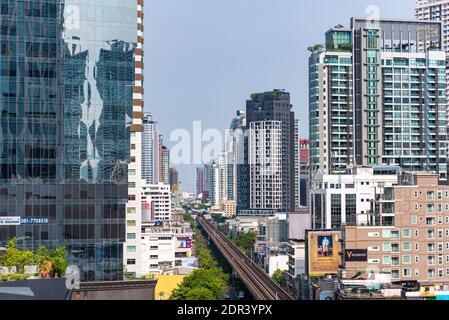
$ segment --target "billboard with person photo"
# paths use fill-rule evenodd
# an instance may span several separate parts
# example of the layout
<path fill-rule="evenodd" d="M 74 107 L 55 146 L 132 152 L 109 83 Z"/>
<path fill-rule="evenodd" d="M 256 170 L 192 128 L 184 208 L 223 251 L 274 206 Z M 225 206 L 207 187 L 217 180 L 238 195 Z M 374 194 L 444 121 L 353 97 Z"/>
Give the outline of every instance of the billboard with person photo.
<path fill-rule="evenodd" d="M 341 250 L 339 241 L 340 237 L 340 232 L 336 231 L 309 231 L 307 237 L 307 247 L 308 253 L 307 257 L 308 261 L 308 272 L 310 276 L 320 276 L 328 274 L 337 274 L 341 262 L 340 251 Z"/>

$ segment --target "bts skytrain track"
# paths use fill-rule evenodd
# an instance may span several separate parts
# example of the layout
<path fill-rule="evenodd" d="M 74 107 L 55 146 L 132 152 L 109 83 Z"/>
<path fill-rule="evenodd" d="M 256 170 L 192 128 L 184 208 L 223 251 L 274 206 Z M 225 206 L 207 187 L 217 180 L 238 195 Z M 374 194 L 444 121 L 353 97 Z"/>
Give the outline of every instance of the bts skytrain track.
<path fill-rule="evenodd" d="M 269 275 L 262 270 L 248 257 L 230 240 L 202 216 L 198 214 L 197 221 L 198 223 L 208 235 L 223 255 L 227 260 L 256 300 L 293 300 L 293 298 L 283 289 L 272 280 Z"/>

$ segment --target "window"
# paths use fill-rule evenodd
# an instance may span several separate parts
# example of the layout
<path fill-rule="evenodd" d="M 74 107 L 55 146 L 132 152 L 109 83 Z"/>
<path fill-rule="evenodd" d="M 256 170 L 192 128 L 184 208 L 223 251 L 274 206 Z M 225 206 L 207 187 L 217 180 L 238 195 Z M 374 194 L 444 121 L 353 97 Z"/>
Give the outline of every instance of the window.
<path fill-rule="evenodd" d="M 434 212 L 434 205 L 432 204 L 428 204 L 427 207 L 427 212 L 431 213 Z"/>
<path fill-rule="evenodd" d="M 403 247 L 403 251 L 411 251 L 411 243 L 409 242 L 403 242 L 402 247 Z"/>
<path fill-rule="evenodd" d="M 127 239 L 132 240 L 136 239 L 136 234 L 134 233 L 127 233 Z"/>
<path fill-rule="evenodd" d="M 128 173 L 129 173 L 129 176 L 136 176 L 136 170 L 134 169 L 130 169 Z"/>
<path fill-rule="evenodd" d="M 399 239 L 400 235 L 399 231 L 391 231 L 391 238 L 395 239 Z"/>
<path fill-rule="evenodd" d="M 417 228 L 415 231 L 415 237 L 419 237 L 419 231 Z"/>
<path fill-rule="evenodd" d="M 434 192 L 432 191 L 428 191 L 427 194 L 427 199 L 430 200 L 434 200 Z"/>
<path fill-rule="evenodd" d="M 418 264 L 420 260 L 419 257 L 420 256 L 415 256 L 415 263 L 417 263 Z"/>
<path fill-rule="evenodd" d="M 383 264 L 386 265 L 391 265 L 391 260 L 390 256 L 383 256 Z"/>
<path fill-rule="evenodd" d="M 136 259 L 127 259 L 127 264 L 130 265 L 135 265 L 136 263 Z"/>
<path fill-rule="evenodd" d="M 127 209 L 127 213 L 130 214 L 135 214 L 136 212 L 136 208 L 134 207 L 128 207 Z"/>
<path fill-rule="evenodd" d="M 127 222 L 127 226 L 130 227 L 135 227 L 136 225 L 136 220 L 128 220 Z"/>
<path fill-rule="evenodd" d="M 411 269 L 405 268 L 407 269 L 403 269 L 403 276 L 406 277 L 411 277 Z"/>
<path fill-rule="evenodd" d="M 383 243 L 383 251 L 390 252 L 391 250 L 391 244 L 389 243 Z"/>
<path fill-rule="evenodd" d="M 435 265 L 435 256 L 428 256 L 427 263 L 429 265 Z"/>
<path fill-rule="evenodd" d="M 400 252 L 400 248 L 398 243 L 394 243 L 396 244 L 391 244 L 391 252 L 396 253 Z"/>
<path fill-rule="evenodd" d="M 435 252 L 435 244 L 431 243 L 430 242 L 427 246 L 427 252 Z"/>
<path fill-rule="evenodd" d="M 426 220 L 426 225 L 429 226 L 435 225 L 435 218 L 431 217 L 427 217 Z"/>
<path fill-rule="evenodd" d="M 411 219 L 411 223 L 412 225 L 416 225 L 418 221 L 417 218 L 417 216 L 412 216 Z"/>
<path fill-rule="evenodd" d="M 392 279 L 396 279 L 395 280 L 400 278 L 399 275 L 399 270 L 393 270 L 392 269 L 391 274 Z"/>
<path fill-rule="evenodd" d="M 438 224 L 443 224 L 443 217 L 442 216 L 438 216 Z"/>
<path fill-rule="evenodd" d="M 411 262 L 411 256 L 403 256 L 402 259 L 402 263 L 405 264 L 410 264 Z"/>
<path fill-rule="evenodd" d="M 403 229 L 402 236 L 405 237 L 411 237 L 411 234 L 410 229 Z"/>
<path fill-rule="evenodd" d="M 136 246 L 128 246 L 127 248 L 127 252 L 130 253 L 135 253 L 136 251 Z"/>
<path fill-rule="evenodd" d="M 428 229 L 427 232 L 427 239 L 435 239 L 435 231 L 432 229 Z"/>

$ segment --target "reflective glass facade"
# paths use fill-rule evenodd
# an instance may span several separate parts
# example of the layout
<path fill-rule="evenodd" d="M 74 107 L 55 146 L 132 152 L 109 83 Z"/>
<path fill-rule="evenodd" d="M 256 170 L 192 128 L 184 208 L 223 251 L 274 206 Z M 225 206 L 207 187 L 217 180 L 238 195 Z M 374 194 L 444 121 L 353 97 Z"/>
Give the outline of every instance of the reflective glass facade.
<path fill-rule="evenodd" d="M 20 247 L 31 248 L 44 245 L 50 248 L 64 246 L 68 248 L 70 262 L 81 267 L 81 281 L 117 280 L 123 277 L 123 251 L 122 244 L 125 240 L 125 208 L 127 201 L 127 171 L 130 155 L 130 130 L 133 114 L 133 89 L 135 77 L 134 59 L 137 35 L 137 0 L 96 0 L 92 1 L 74 0 L 1 0 L 0 113 L 0 217 L 37 217 L 48 218 L 48 224 L 0 226 L 0 247 L 16 235 Z"/>

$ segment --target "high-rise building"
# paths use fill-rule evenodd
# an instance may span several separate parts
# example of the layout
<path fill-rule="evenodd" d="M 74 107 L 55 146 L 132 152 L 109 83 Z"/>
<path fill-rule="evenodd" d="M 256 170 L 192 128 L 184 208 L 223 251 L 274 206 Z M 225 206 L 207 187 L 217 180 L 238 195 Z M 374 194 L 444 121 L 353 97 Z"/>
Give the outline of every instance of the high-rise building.
<path fill-rule="evenodd" d="M 144 116 L 143 112 L 144 108 L 143 89 L 143 33 L 143 1 L 140 1 L 137 7 L 138 38 L 135 59 L 136 72 L 135 77 L 135 89 L 133 93 L 133 121 L 131 137 L 130 163 L 128 167 L 128 201 L 126 209 L 126 240 L 123 250 L 123 264 L 126 272 L 125 277 L 131 275 L 135 276 L 140 272 L 142 263 L 141 246 L 142 202 L 141 196 L 143 172 L 146 168 L 143 161 L 146 138 L 144 136 L 148 130 L 147 126 L 150 115 Z"/>
<path fill-rule="evenodd" d="M 243 157 L 244 157 L 243 150 L 243 130 L 246 125 L 246 116 L 244 111 L 239 110 L 233 120 L 232 120 L 229 132 L 229 137 L 228 135 L 225 148 L 226 166 L 227 170 L 226 174 L 227 180 L 227 194 L 226 196 L 227 200 L 237 200 L 237 170 L 238 164 L 244 162 Z"/>
<path fill-rule="evenodd" d="M 169 168 L 170 164 L 169 151 L 167 147 L 164 144 L 162 135 L 159 135 L 159 149 L 158 153 L 159 157 L 158 170 L 159 168 L 158 178 L 158 182 L 165 184 L 170 184 L 170 177 Z"/>
<path fill-rule="evenodd" d="M 159 182 L 159 157 L 160 147 L 159 132 L 157 124 L 154 120 L 152 115 L 148 113 L 144 114 L 143 123 L 144 131 L 142 134 L 142 143 L 141 141 L 142 149 L 142 173 L 141 175 L 143 180 L 148 184 L 154 184 Z"/>
<path fill-rule="evenodd" d="M 123 245 L 125 241 L 126 207 L 128 200 L 128 168 L 130 161 L 130 141 L 132 133 L 141 131 L 142 94 L 142 1 L 110 2 L 87 2 L 78 0 L 64 1 L 60 0 L 46 1 L 33 0 L 29 1 L 3 1 L 0 14 L 2 23 L 1 77 L 0 114 L 0 217 L 20 217 L 15 225 L 0 225 L 0 246 L 5 246 L 8 240 L 16 236 L 19 248 L 35 249 L 40 246 L 51 248 L 62 246 L 67 248 L 69 263 L 79 266 L 81 281 L 100 281 L 119 280 L 123 278 Z M 76 7 L 78 19 L 69 19 L 72 8 Z M 39 218 L 40 224 L 33 224 L 33 217 Z M 96 11 L 104 14 L 91 16 Z"/>
<path fill-rule="evenodd" d="M 263 211 L 290 212 L 294 211 L 296 203 L 295 199 L 299 196 L 295 186 L 298 179 L 294 166 L 298 156 L 295 138 L 295 121 L 289 93 L 281 90 L 274 90 L 269 92 L 253 94 L 247 102 L 247 118 L 246 133 L 243 137 L 244 144 L 243 151 L 244 156 L 243 163 L 238 165 L 238 210 L 255 210 L 259 212 Z"/>
<path fill-rule="evenodd" d="M 220 202 L 220 169 L 219 164 L 217 160 L 214 160 L 207 164 L 207 172 L 209 176 L 208 178 L 209 182 L 209 201 L 214 207 L 218 207 Z"/>
<path fill-rule="evenodd" d="M 442 47 L 446 52 L 447 55 L 449 55 L 449 0 L 417 0 L 415 10 L 415 16 L 418 20 L 427 21 L 441 21 L 442 25 Z M 449 68 L 446 66 L 446 83 L 449 83 Z M 446 100 L 449 101 L 449 87 L 446 91 Z M 446 62 L 448 66 L 448 60 L 446 57 Z M 449 115 L 448 117 L 448 128 L 449 126 Z M 449 113 L 449 107 L 448 109 L 448 115 Z"/>
<path fill-rule="evenodd" d="M 179 192 L 180 187 L 179 184 L 179 176 L 178 172 L 176 168 L 170 168 L 169 173 L 170 171 L 170 183 L 171 191 L 174 192 Z"/>
<path fill-rule="evenodd" d="M 204 184 L 204 171 L 205 171 L 204 167 L 200 167 L 196 168 L 196 194 L 197 196 L 201 195 L 205 191 Z"/>
<path fill-rule="evenodd" d="M 309 169 L 309 151 L 310 141 L 307 139 L 301 139 L 299 143 L 300 147 L 300 205 L 302 207 L 307 207 L 309 203 L 309 191 L 310 187 L 309 180 L 310 182 Z"/>
<path fill-rule="evenodd" d="M 345 29 L 340 25 L 326 32 L 326 48 L 313 53 L 309 60 L 309 84 L 310 134 L 310 166 L 311 172 L 321 171 L 325 172 L 342 173 L 354 163 L 353 136 L 353 76 L 352 53 L 352 33 L 350 29 Z"/>
<path fill-rule="evenodd" d="M 407 170 L 437 172 L 443 182 L 447 180 L 446 86 L 445 69 L 446 54 L 441 48 L 441 23 L 432 21 L 382 20 L 374 22 L 366 19 L 352 18 L 350 30 L 339 26 L 326 33 L 326 47 L 313 52 L 310 59 L 310 106 L 311 172 L 342 173 L 356 165 L 397 165 Z"/>

